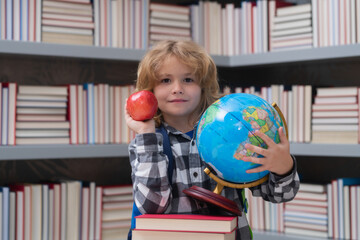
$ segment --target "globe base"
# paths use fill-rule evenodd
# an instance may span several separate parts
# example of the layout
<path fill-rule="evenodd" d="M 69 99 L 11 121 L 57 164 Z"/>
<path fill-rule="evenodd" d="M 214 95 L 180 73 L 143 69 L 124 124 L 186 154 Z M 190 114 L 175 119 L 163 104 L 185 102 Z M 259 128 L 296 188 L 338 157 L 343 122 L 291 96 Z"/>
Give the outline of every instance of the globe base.
<path fill-rule="evenodd" d="M 220 195 L 206 189 L 197 186 L 193 186 L 189 188 L 182 191 L 184 192 L 184 193 L 193 198 L 210 204 L 220 208 L 232 214 L 239 216 L 243 215 L 242 214 L 237 205 L 234 201 L 228 199 Z"/>

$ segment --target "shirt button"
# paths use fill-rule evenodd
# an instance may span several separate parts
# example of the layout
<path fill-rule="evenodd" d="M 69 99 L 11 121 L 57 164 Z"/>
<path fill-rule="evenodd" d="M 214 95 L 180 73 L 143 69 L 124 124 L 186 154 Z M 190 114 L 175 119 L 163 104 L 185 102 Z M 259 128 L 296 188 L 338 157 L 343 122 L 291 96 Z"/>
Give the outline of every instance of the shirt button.
<path fill-rule="evenodd" d="M 195 145 L 195 141 L 193 141 L 192 144 L 193 147 Z"/>
<path fill-rule="evenodd" d="M 160 140 L 159 145 L 160 146 L 162 146 L 162 142 Z"/>
<path fill-rule="evenodd" d="M 199 175 L 198 174 L 197 172 L 194 172 L 193 175 L 195 178 Z"/>

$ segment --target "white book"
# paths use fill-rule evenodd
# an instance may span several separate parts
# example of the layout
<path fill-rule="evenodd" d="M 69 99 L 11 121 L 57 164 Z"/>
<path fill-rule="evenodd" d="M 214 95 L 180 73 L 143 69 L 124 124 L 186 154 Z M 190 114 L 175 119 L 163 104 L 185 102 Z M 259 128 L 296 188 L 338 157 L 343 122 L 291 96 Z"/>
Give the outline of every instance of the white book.
<path fill-rule="evenodd" d="M 299 191 L 312 192 L 318 193 L 322 193 L 326 192 L 327 186 L 323 184 L 316 184 L 306 183 L 302 183 L 301 182 Z"/>
<path fill-rule="evenodd" d="M 56 240 L 60 240 L 61 229 L 60 225 L 61 227 L 61 185 L 59 184 L 54 184 L 54 211 L 53 230 L 53 239 Z"/>
<path fill-rule="evenodd" d="M 358 92 L 358 87 L 332 87 L 326 88 L 322 87 L 324 88 L 317 88 L 316 91 L 316 96 L 321 97 L 333 97 L 340 96 L 338 97 L 351 96 L 357 96 Z"/>
<path fill-rule="evenodd" d="M 96 188 L 95 195 L 96 199 L 95 204 L 95 225 L 94 223 L 95 232 L 94 230 L 95 239 L 101 239 L 101 231 L 102 215 L 103 217 L 102 210 L 102 188 L 101 186 L 97 186 Z"/>
<path fill-rule="evenodd" d="M 179 6 L 174 4 L 170 4 L 154 3 L 152 2 L 150 5 L 150 10 L 153 11 L 164 11 L 181 14 L 190 14 L 190 9 L 189 7 Z"/>
<path fill-rule="evenodd" d="M 353 185 L 355 186 L 350 186 L 349 190 L 350 198 L 349 197 L 350 202 L 349 207 L 350 219 L 349 226 L 350 230 L 351 230 L 349 239 L 357 239 L 357 231 L 359 231 L 359 229 L 357 229 L 357 210 L 359 203 L 358 204 L 356 189 L 359 186 Z"/>
<path fill-rule="evenodd" d="M 8 88 L 8 134 L 8 145 L 15 145 L 15 131 L 16 125 L 15 127 L 16 119 L 16 98 L 17 84 L 15 83 L 9 83 Z"/>
<path fill-rule="evenodd" d="M 21 27 L 20 18 L 20 0 L 13 0 L 13 40 L 18 41 L 20 40 L 20 34 L 21 36 L 20 30 L 21 32 L 20 25 Z"/>
<path fill-rule="evenodd" d="M 100 18 L 99 1 L 101 0 L 94 0 L 93 4 L 94 8 L 94 14 L 93 12 L 94 22 L 94 45 L 96 46 L 100 46 Z"/>
<path fill-rule="evenodd" d="M 310 85 L 305 85 L 304 94 L 304 142 L 308 142 L 307 143 L 311 141 L 311 122 L 312 116 L 311 118 L 312 108 L 312 86 Z"/>
<path fill-rule="evenodd" d="M 47 239 L 53 239 L 54 233 L 54 188 L 50 188 L 49 186 L 49 195 L 48 193 L 49 199 L 48 216 L 48 232 Z"/>
<path fill-rule="evenodd" d="M 343 239 L 350 239 L 350 190 L 349 186 L 344 186 L 343 189 L 343 207 L 344 211 L 343 215 L 344 219 L 343 220 L 343 224 L 344 230 Z"/>
<path fill-rule="evenodd" d="M 352 124 L 354 125 L 335 125 L 327 124 L 325 125 L 313 125 L 312 128 L 313 131 L 347 131 L 357 131 L 358 129 L 358 125 Z"/>
<path fill-rule="evenodd" d="M 0 204 L 0 205 L 2 209 L 2 214 L 0 214 L 0 216 L 2 223 L 2 231 L 0 231 L 2 238 L 3 239 L 8 239 L 9 237 L 9 224 L 10 206 L 10 191 L 9 187 L 0 187 L 0 191 L 2 194 L 2 204 Z"/>
<path fill-rule="evenodd" d="M 78 9 L 85 10 L 91 12 L 92 10 L 92 5 L 90 4 L 84 4 L 71 2 L 61 1 L 57 1 L 43 0 L 43 3 L 42 3 L 44 7 L 56 7 L 61 8 Z"/>
<path fill-rule="evenodd" d="M 2 88 L 2 111 L 1 118 L 2 116 L 1 124 L 2 122 L 1 140 L 1 144 L 4 145 L 8 145 L 8 132 L 9 128 L 8 123 L 9 118 L 8 105 L 8 88 Z"/>
<path fill-rule="evenodd" d="M 43 184 L 41 185 L 42 191 L 42 227 L 41 225 L 42 233 L 42 240 L 46 240 L 48 239 L 49 225 L 49 187 L 47 184 Z"/>
<path fill-rule="evenodd" d="M 79 239 L 81 227 L 80 220 L 81 222 L 81 191 L 82 185 L 81 181 L 67 181 L 66 184 L 66 209 L 67 213 L 66 214 L 66 239 Z"/>
<path fill-rule="evenodd" d="M 71 134 L 69 135 L 71 136 L 70 140 L 71 144 L 77 144 L 79 143 L 78 138 L 78 127 L 79 129 L 78 120 L 78 109 L 77 98 L 78 100 L 77 93 L 78 95 L 77 85 L 71 84 L 69 87 L 69 106 L 70 130 Z"/>
<path fill-rule="evenodd" d="M 340 118 L 314 118 L 312 119 L 312 123 L 313 125 L 322 124 L 358 124 L 359 120 L 358 118 L 344 118 L 338 117 Z"/>
<path fill-rule="evenodd" d="M 24 192 L 22 191 L 16 191 L 16 240 L 22 240 L 24 235 L 24 217 L 25 219 L 24 212 Z"/>
<path fill-rule="evenodd" d="M 158 11 L 154 10 L 150 12 L 150 17 L 156 18 L 160 18 L 172 20 L 177 20 L 188 21 L 189 19 L 189 14 L 179 13 L 174 13 L 162 11 Z"/>
<path fill-rule="evenodd" d="M 357 110 L 359 109 L 359 105 L 356 103 L 352 103 L 354 104 L 314 104 L 312 105 L 312 109 L 315 111 L 323 111 L 340 110 Z"/>
<path fill-rule="evenodd" d="M 65 15 L 58 13 L 53 13 L 45 12 L 43 13 L 42 14 L 42 18 L 49 19 L 54 19 L 70 21 L 75 21 L 92 22 L 93 20 L 94 19 L 90 16 L 74 15 Z"/>
<path fill-rule="evenodd" d="M 174 27 L 178 27 L 189 28 L 191 27 L 190 22 L 191 21 L 182 21 L 170 20 L 166 20 L 154 18 L 150 18 L 150 25 L 168 26 Z"/>
<path fill-rule="evenodd" d="M 42 9 L 42 0 L 36 0 L 36 12 L 35 17 L 36 15 L 35 30 L 35 41 L 37 42 L 41 42 L 41 26 L 42 12 L 41 7 Z"/>
<path fill-rule="evenodd" d="M 283 36 L 294 35 L 301 34 L 312 33 L 312 27 L 310 26 L 306 26 L 308 27 L 294 28 L 281 30 L 273 31 L 271 34 L 272 37 L 278 37 Z"/>
<path fill-rule="evenodd" d="M 356 225 L 357 223 L 356 227 L 357 231 L 357 238 L 360 239 L 360 208 L 359 204 L 360 196 L 360 186 L 357 186 L 356 189 L 357 206 L 357 210 L 356 214 L 357 218 Z"/>
<path fill-rule="evenodd" d="M 5 40 L 6 38 L 6 27 L 5 27 L 7 22 L 6 21 L 7 14 L 6 13 L 6 1 L 0 1 L 0 29 L 1 27 L 0 34 L 0 38 L 1 40 Z"/>
<path fill-rule="evenodd" d="M 42 95 L 60 95 L 67 96 L 68 94 L 68 87 L 66 86 L 41 86 L 23 85 L 19 85 L 18 88 L 18 94 L 23 94 Z"/>
<path fill-rule="evenodd" d="M 18 122 L 16 123 L 17 129 L 69 129 L 70 127 L 70 125 L 68 121 L 64 121 L 66 122 Z"/>
<path fill-rule="evenodd" d="M 60 185 L 61 196 L 60 207 L 60 239 L 63 240 L 67 240 L 67 228 L 66 230 L 67 224 L 67 187 L 66 182 L 61 182 Z"/>
<path fill-rule="evenodd" d="M 81 240 L 88 240 L 89 238 L 89 222 L 90 204 L 90 188 L 88 187 L 83 187 L 82 189 L 82 193 L 81 202 L 82 200 L 81 207 L 82 207 L 81 214 Z"/>
<path fill-rule="evenodd" d="M 311 4 L 301 4 L 297 5 L 289 6 L 278 8 L 276 12 L 277 16 L 291 15 L 294 14 L 306 13 L 311 12 Z"/>
<path fill-rule="evenodd" d="M 0 207 L 1 205 L 0 210 L 0 231 L 1 235 L 0 233 L 1 239 L 3 236 L 3 215 L 4 217 L 3 208 L 3 194 L 1 190 L 0 192 Z"/>
<path fill-rule="evenodd" d="M 89 222 L 89 239 L 95 239 L 95 215 L 96 197 L 96 187 L 95 182 L 90 182 L 89 189 L 90 199 L 90 203 Z"/>
<path fill-rule="evenodd" d="M 312 116 L 313 118 L 320 117 L 357 117 L 359 115 L 358 111 L 313 111 Z"/>
<path fill-rule="evenodd" d="M 350 103 L 354 104 L 357 103 L 357 98 L 356 96 L 342 97 L 321 97 L 315 96 L 314 103 L 317 104 L 339 104 Z"/>
<path fill-rule="evenodd" d="M 329 182 L 326 187 L 327 187 L 327 199 L 328 208 L 327 206 L 328 212 L 327 210 L 328 222 L 328 237 L 331 238 L 333 237 L 333 212 L 332 208 L 333 204 L 333 195 L 332 191 L 333 191 L 331 182 L 330 184 Z"/>
<path fill-rule="evenodd" d="M 31 239 L 41 239 L 42 229 L 42 223 L 43 219 L 42 218 L 42 206 L 43 202 L 42 197 L 42 188 L 41 184 L 31 184 Z"/>
<path fill-rule="evenodd" d="M 327 232 L 312 230 L 303 229 L 299 228 L 289 227 L 285 227 L 285 231 L 283 231 L 287 234 L 305 235 L 306 236 L 318 238 L 327 238 Z"/>
<path fill-rule="evenodd" d="M 318 23 L 318 16 L 317 12 L 318 0 L 313 0 L 311 1 L 312 7 L 312 12 L 311 16 L 312 20 L 313 36 L 313 45 L 314 47 L 318 47 L 318 38 L 319 34 Z"/>
<path fill-rule="evenodd" d="M 276 23 L 275 22 L 273 30 L 276 32 L 278 30 L 290 29 L 295 28 L 307 27 L 311 26 L 311 19 L 304 19 L 306 20 L 301 20 L 292 22 Z"/>
<path fill-rule="evenodd" d="M 291 15 L 277 16 L 275 16 L 274 21 L 274 23 L 278 23 L 292 21 L 308 19 L 311 19 L 311 12 L 307 12 L 303 13 Z"/>

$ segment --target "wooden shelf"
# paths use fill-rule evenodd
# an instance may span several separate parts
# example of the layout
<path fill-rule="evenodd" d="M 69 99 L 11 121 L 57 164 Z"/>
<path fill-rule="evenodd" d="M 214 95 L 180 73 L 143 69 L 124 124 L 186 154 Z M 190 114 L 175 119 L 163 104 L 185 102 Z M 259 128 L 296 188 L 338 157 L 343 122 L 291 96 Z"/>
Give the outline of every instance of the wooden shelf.
<path fill-rule="evenodd" d="M 43 159 L 76 158 L 124 157 L 128 156 L 128 144 L 108 144 L 100 145 L 94 144 L 96 145 L 35 145 L 1 146 L 0 149 L 1 151 L 0 160 L 20 160 Z M 291 153 L 297 156 L 319 156 L 342 157 L 360 157 L 360 145 L 356 144 L 302 144 L 296 143 L 290 145 Z"/>
<path fill-rule="evenodd" d="M 360 157 L 360 144 L 315 144 L 307 143 L 309 144 L 301 143 L 293 143 L 295 144 L 290 144 L 290 151 L 293 155 L 304 156 L 319 156 L 340 157 Z"/>
<path fill-rule="evenodd" d="M 29 55 L 37 56 L 58 57 L 80 58 L 125 61 L 140 61 L 146 52 L 144 49 L 128 49 L 108 47 L 85 46 L 79 45 L 71 45 L 44 43 L 32 42 L 14 41 L 0 40 L 0 54 L 6 54 Z M 212 56 L 215 62 L 218 67 L 243 67 L 287 63 L 291 63 L 307 61 L 331 60 L 349 58 L 359 58 L 360 54 L 360 45 L 356 44 L 357 45 L 347 45 L 306 49 L 298 50 L 252 54 L 233 56 L 224 56 L 214 55 Z"/>
<path fill-rule="evenodd" d="M 105 144 L 103 145 L 35 145 L 13 146 L 4 146 L 0 147 L 2 153 L 0 156 L 0 160 L 25 160 L 48 159 L 77 158 L 97 158 L 120 157 L 128 157 L 128 144 Z"/>
<path fill-rule="evenodd" d="M 311 240 L 328 239 L 326 238 L 310 237 L 299 235 L 286 234 L 282 233 L 270 232 L 257 231 L 253 231 L 254 239 L 259 240 Z"/>

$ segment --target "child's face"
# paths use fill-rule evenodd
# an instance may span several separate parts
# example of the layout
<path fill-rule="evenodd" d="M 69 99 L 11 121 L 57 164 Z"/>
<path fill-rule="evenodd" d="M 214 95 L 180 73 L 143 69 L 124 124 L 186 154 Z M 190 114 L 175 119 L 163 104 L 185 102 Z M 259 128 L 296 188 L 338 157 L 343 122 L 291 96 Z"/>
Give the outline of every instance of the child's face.
<path fill-rule="evenodd" d="M 198 81 L 190 68 L 182 63 L 175 57 L 171 56 L 164 61 L 158 72 L 158 78 L 154 88 L 154 93 L 158 101 L 158 106 L 162 113 L 165 121 L 175 121 L 179 120 L 192 121 L 195 119 L 190 119 L 194 110 L 196 109 L 199 104 L 201 96 L 201 88 L 198 84 Z"/>

